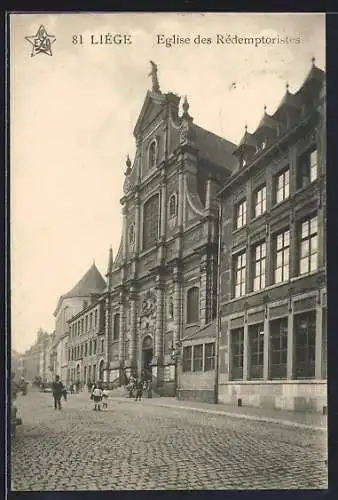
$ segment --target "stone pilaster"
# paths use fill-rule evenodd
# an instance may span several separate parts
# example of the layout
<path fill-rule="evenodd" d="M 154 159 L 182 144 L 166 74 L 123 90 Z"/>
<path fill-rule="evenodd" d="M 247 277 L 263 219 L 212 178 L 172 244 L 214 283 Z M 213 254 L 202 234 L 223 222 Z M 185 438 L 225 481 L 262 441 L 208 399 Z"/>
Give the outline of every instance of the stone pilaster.
<path fill-rule="evenodd" d="M 179 168 L 178 173 L 178 227 L 182 229 L 183 228 L 184 210 L 184 198 L 185 194 L 184 193 L 184 173 L 183 160 L 182 163 Z"/>
<path fill-rule="evenodd" d="M 244 326 L 243 347 L 243 381 L 248 380 L 249 364 L 249 345 L 248 330 L 248 326 L 247 321 L 245 318 Z"/>
<path fill-rule="evenodd" d="M 320 296 L 321 291 L 318 291 L 318 297 L 316 309 L 316 326 L 315 349 L 315 379 L 322 379 L 322 358 L 323 336 L 323 311 L 321 303 Z"/>
<path fill-rule="evenodd" d="M 159 277 L 156 280 L 156 323 L 155 346 L 155 358 L 162 360 L 163 354 L 163 328 L 164 306 L 164 286 Z"/>
<path fill-rule="evenodd" d="M 182 303 L 181 299 L 182 295 L 182 289 L 181 276 L 179 268 L 175 267 L 173 271 L 174 295 L 174 342 L 175 346 L 178 341 L 179 341 L 181 337 L 182 311 Z"/>
<path fill-rule="evenodd" d="M 247 236 L 246 257 L 246 266 L 245 287 L 245 294 L 248 294 L 251 290 L 252 274 L 252 269 L 251 260 L 252 262 L 251 253 L 251 246 L 249 230 L 247 229 L 246 228 Z"/>
<path fill-rule="evenodd" d="M 138 255 L 140 247 L 141 241 L 141 230 L 140 209 L 140 196 L 138 191 L 135 196 L 135 254 Z"/>
<path fill-rule="evenodd" d="M 109 382 L 110 380 L 110 366 L 111 358 L 112 336 L 112 315 L 111 300 L 111 296 L 109 292 L 106 297 L 105 304 L 105 351 L 104 356 L 105 354 L 106 368 L 106 381 Z"/>
<path fill-rule="evenodd" d="M 160 237 L 162 241 L 164 241 L 166 236 L 166 232 L 167 210 L 167 191 L 166 180 L 164 176 L 163 175 L 161 182 L 161 187 L 160 185 L 161 193 L 161 214 L 160 233 Z"/>
<path fill-rule="evenodd" d="M 126 314 L 125 295 L 122 291 L 120 294 L 119 303 L 120 316 L 119 343 L 119 360 L 120 366 L 124 365 L 125 358 L 129 356 L 124 352 L 125 338 L 125 318 Z"/>
<path fill-rule="evenodd" d="M 122 209 L 122 258 L 124 262 L 127 258 L 127 253 L 128 237 L 127 216 L 127 207 L 124 205 Z"/>
<path fill-rule="evenodd" d="M 131 321 L 130 328 L 130 349 L 129 356 L 132 369 L 136 369 L 137 363 L 137 296 L 136 292 L 133 287 L 130 291 L 129 296 Z"/>
<path fill-rule="evenodd" d="M 157 387 L 161 386 L 163 382 L 163 329 L 164 307 L 164 286 L 160 276 L 157 276 L 155 289 L 156 291 L 156 320 L 154 346 L 153 371 L 153 381 Z"/>
<path fill-rule="evenodd" d="M 291 380 L 293 377 L 294 353 L 294 338 L 293 317 L 292 304 L 291 299 L 292 301 L 291 293 L 290 295 L 289 302 L 288 322 L 287 345 L 287 379 Z"/>
<path fill-rule="evenodd" d="M 269 350 L 270 335 L 269 328 L 270 324 L 269 322 L 267 304 L 266 306 L 264 322 L 264 337 L 263 358 L 263 377 L 264 381 L 269 379 L 269 354 L 270 348 Z"/>
<path fill-rule="evenodd" d="M 297 252 L 297 231 L 295 217 L 294 208 L 292 207 L 290 212 L 289 221 L 289 233 L 290 239 L 289 262 L 289 279 L 290 279 L 296 276 L 298 271 Z"/>
<path fill-rule="evenodd" d="M 208 313 L 207 309 L 209 300 L 208 299 L 208 266 L 207 255 L 203 255 L 201 258 L 200 271 L 200 322 L 201 328 L 207 323 L 208 319 Z"/>

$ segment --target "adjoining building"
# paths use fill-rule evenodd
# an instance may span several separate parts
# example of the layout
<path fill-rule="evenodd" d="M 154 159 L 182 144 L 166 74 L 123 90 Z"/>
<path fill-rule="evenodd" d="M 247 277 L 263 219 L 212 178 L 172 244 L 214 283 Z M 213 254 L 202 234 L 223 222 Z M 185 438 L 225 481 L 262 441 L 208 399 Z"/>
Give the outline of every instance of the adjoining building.
<path fill-rule="evenodd" d="M 68 321 L 69 327 L 69 338 L 67 346 L 67 375 L 66 380 L 68 384 L 75 383 L 85 384 L 99 380 L 103 381 L 104 377 L 106 345 L 105 334 L 105 293 L 102 296 L 91 303 L 86 307 L 76 314 Z"/>
<path fill-rule="evenodd" d="M 69 375 L 68 368 L 68 355 L 69 349 L 68 345 L 73 341 L 73 336 L 70 342 L 69 335 L 69 328 L 68 321 L 98 299 L 106 289 L 106 282 L 94 263 L 77 284 L 68 292 L 60 297 L 54 315 L 56 319 L 55 334 L 51 355 L 51 365 L 54 376 L 59 375 L 63 381 L 67 380 Z"/>
<path fill-rule="evenodd" d="M 265 111 L 258 128 L 252 134 L 247 131 L 234 153 L 239 161 L 239 169 L 233 174 L 220 193 L 222 208 L 221 300 L 221 330 L 219 352 L 219 402 L 296 410 L 301 409 L 320 411 L 326 410 L 326 361 L 327 357 L 326 330 L 327 315 L 326 294 L 326 128 L 325 75 L 314 63 L 300 90 L 294 94 L 287 89 L 282 101 L 272 116 Z"/>
<path fill-rule="evenodd" d="M 157 67 L 153 63 L 152 74 L 152 90 L 148 91 L 134 130 L 136 153 L 133 163 L 128 156 L 125 173 L 124 194 L 121 200 L 123 217 L 123 229 L 120 247 L 115 260 L 110 262 L 107 276 L 108 284 L 106 303 L 106 340 L 107 344 L 105 378 L 108 382 L 114 380 L 123 372 L 128 375 L 133 372 L 153 380 L 154 388 L 161 394 L 173 395 L 175 391 L 175 362 L 170 353 L 182 338 L 203 328 L 215 318 L 217 289 L 217 231 L 218 227 L 216 193 L 233 172 L 237 161 L 233 154 L 236 145 L 196 125 L 190 115 L 187 99 L 183 100 L 183 114 L 179 113 L 180 97 L 172 93 L 161 93 L 157 76 Z"/>

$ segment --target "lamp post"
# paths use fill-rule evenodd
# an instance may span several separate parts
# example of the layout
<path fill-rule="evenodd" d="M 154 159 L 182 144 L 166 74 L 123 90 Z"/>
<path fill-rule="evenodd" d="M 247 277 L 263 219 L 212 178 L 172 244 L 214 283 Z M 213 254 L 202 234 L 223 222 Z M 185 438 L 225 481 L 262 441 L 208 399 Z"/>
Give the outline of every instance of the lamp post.
<path fill-rule="evenodd" d="M 178 367 L 178 357 L 180 352 L 181 342 L 177 342 L 176 341 L 175 346 L 173 340 L 169 349 L 169 354 L 171 358 L 174 362 L 175 372 L 174 389 L 176 398 L 178 397 L 177 393 L 178 379 L 177 369 Z"/>

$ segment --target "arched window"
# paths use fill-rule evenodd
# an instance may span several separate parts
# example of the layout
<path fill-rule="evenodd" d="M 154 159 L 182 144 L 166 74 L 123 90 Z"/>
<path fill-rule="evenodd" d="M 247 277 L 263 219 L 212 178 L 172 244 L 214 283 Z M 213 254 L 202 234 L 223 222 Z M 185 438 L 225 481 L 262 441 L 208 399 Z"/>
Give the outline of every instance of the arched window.
<path fill-rule="evenodd" d="M 177 210 L 176 195 L 174 194 L 170 196 L 169 201 L 169 218 L 172 218 L 176 216 L 177 214 Z"/>
<path fill-rule="evenodd" d="M 187 295 L 187 324 L 199 322 L 199 288 L 197 287 L 193 287 L 188 290 Z"/>
<path fill-rule="evenodd" d="M 120 314 L 115 314 L 114 318 L 113 331 L 113 340 L 117 340 L 119 339 L 120 323 Z"/>
<path fill-rule="evenodd" d="M 149 169 L 150 169 L 156 166 L 157 160 L 157 141 L 155 140 L 150 143 L 148 153 L 148 163 Z"/>
<path fill-rule="evenodd" d="M 158 241 L 159 231 L 159 196 L 155 195 L 148 200 L 144 205 L 143 216 L 143 250 L 149 249 Z"/>

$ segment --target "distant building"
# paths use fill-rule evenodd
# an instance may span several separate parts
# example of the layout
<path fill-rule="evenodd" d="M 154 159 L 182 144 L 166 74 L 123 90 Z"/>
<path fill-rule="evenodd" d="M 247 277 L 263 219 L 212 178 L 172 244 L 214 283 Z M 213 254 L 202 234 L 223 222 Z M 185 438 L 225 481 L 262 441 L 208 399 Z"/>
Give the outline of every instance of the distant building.
<path fill-rule="evenodd" d="M 20 360 L 20 369 L 24 377 L 28 380 L 33 380 L 37 377 L 39 377 L 43 380 L 47 379 L 48 367 L 48 354 L 52 338 L 52 335 L 40 329 L 37 334 L 37 338 L 36 341 L 31 348 L 25 351 Z"/>
<path fill-rule="evenodd" d="M 287 89 L 281 103 L 273 115 L 264 114 L 258 128 L 252 134 L 247 131 L 234 153 L 239 162 L 239 168 L 221 190 L 222 214 L 221 309 L 222 318 L 220 346 L 219 402 L 297 410 L 302 409 L 321 411 L 326 407 L 326 363 L 327 355 L 326 332 L 327 304 L 326 275 L 326 131 L 325 74 L 314 64 L 301 87 L 294 95 Z"/>
<path fill-rule="evenodd" d="M 106 288 L 106 283 L 99 271 L 94 263 L 78 283 L 68 292 L 60 297 L 54 315 L 56 319 L 55 335 L 52 348 L 51 357 L 52 370 L 54 377 L 57 373 L 63 381 L 69 380 L 69 370 L 72 369 L 69 364 L 68 353 L 71 348 L 74 338 L 69 336 L 69 320 L 80 313 L 85 310 L 100 297 Z"/>

